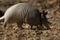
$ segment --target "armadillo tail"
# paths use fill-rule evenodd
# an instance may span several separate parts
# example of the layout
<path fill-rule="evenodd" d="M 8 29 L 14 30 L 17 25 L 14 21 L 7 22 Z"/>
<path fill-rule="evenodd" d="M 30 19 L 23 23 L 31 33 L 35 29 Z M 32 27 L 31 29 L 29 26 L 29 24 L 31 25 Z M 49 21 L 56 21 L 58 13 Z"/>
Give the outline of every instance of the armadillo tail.
<path fill-rule="evenodd" d="M 3 21 L 4 21 L 4 16 L 0 17 L 0 22 Z"/>

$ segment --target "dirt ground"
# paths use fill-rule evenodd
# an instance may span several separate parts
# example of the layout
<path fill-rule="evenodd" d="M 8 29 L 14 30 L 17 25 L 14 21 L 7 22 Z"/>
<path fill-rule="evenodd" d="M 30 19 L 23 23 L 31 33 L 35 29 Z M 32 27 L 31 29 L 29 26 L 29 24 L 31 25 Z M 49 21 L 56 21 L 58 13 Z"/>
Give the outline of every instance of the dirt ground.
<path fill-rule="evenodd" d="M 1 21 L 0 28 L 0 40 L 60 40 L 60 29 L 56 26 L 48 30 L 33 30 L 25 28 L 26 29 L 20 30 L 16 25 L 16 24 L 11 25 L 5 29 L 6 28 L 3 28 L 2 24 L 4 23 L 2 22 Z"/>
<path fill-rule="evenodd" d="M 1 21 L 0 28 L 0 40 L 60 40 L 60 30 L 57 26 L 52 28 L 48 30 L 33 30 L 25 28 L 26 29 L 20 30 L 16 25 L 16 24 L 11 25 L 7 28 L 5 28 L 7 29 L 3 28 L 2 24 L 4 23 L 2 22 Z"/>

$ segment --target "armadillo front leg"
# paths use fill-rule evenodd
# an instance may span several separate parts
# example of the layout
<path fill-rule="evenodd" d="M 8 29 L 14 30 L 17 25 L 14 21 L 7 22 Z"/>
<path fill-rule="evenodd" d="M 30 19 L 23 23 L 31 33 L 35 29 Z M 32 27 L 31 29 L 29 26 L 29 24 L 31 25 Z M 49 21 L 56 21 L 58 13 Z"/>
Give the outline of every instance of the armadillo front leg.
<path fill-rule="evenodd" d="M 19 29 L 23 29 L 22 24 L 24 23 L 22 22 L 17 22 L 17 27 L 18 25 Z"/>

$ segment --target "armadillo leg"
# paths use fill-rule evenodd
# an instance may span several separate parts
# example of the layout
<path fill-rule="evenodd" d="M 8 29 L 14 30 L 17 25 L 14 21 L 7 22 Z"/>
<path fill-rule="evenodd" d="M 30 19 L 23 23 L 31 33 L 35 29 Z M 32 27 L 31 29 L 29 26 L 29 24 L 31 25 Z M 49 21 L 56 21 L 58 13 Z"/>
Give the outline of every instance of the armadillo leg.
<path fill-rule="evenodd" d="M 27 20 L 27 16 L 24 20 L 24 23 L 27 24 L 28 18 Z"/>
<path fill-rule="evenodd" d="M 31 29 L 33 29 L 33 25 L 31 25 Z"/>
<path fill-rule="evenodd" d="M 5 29 L 6 25 L 7 27 L 7 22 L 5 21 L 3 25 Z"/>
<path fill-rule="evenodd" d="M 22 22 L 17 22 L 17 26 L 21 29 L 23 29 L 22 24 L 24 23 Z"/>

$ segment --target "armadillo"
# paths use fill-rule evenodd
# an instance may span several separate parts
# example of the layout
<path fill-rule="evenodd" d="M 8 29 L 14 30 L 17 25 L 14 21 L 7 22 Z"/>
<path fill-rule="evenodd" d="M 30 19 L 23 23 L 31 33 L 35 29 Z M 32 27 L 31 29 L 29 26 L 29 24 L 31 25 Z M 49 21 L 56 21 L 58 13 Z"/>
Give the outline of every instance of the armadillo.
<path fill-rule="evenodd" d="M 40 25 L 41 14 L 38 9 L 34 6 L 30 5 L 32 4 L 24 3 L 18 3 L 8 8 L 5 13 L 0 19 L 0 20 L 4 20 L 4 24 L 3 24 L 5 28 L 7 24 L 14 23 L 16 22 L 17 23 L 17 27 L 18 25 L 20 28 L 23 23 L 27 23 L 31 25 L 31 26 L 34 25 L 38 25 L 39 24 Z"/>

